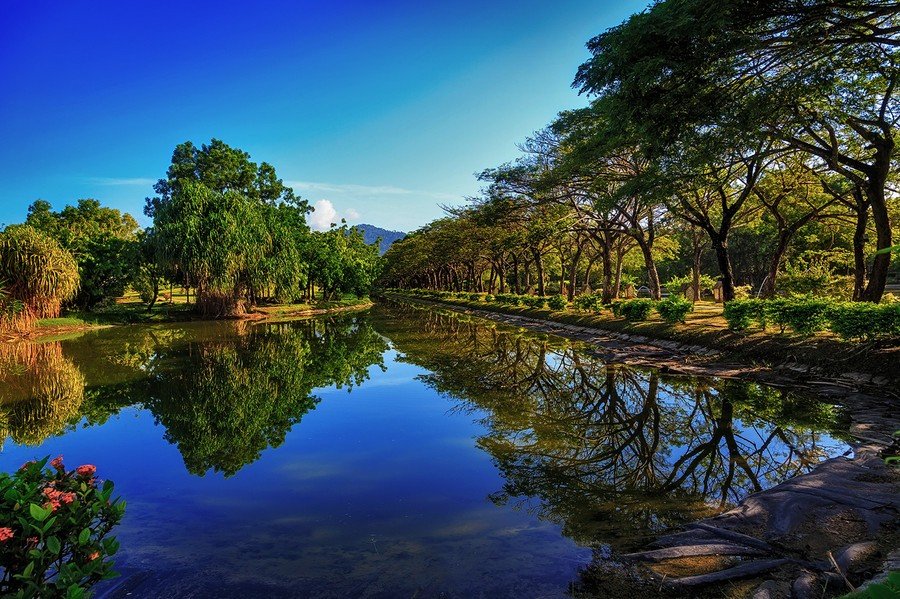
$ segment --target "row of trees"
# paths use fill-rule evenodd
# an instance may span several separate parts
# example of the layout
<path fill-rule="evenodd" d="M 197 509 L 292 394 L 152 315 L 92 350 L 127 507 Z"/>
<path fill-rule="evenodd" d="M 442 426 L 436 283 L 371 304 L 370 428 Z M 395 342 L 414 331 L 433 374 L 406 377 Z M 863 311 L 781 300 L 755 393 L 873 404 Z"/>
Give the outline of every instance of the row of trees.
<path fill-rule="evenodd" d="M 721 279 L 724 299 L 734 299 L 738 285 L 751 285 L 755 294 L 767 296 L 805 286 L 868 301 L 880 302 L 888 280 L 895 228 L 900 220 L 895 143 L 900 112 L 896 97 L 900 36 L 900 5 L 889 1 L 814 2 L 735 0 L 663 0 L 587 43 L 593 57 L 580 67 L 574 84 L 591 99 L 588 107 L 563 113 L 524 143 L 519 161 L 483 171 L 484 193 L 391 247 L 385 270 L 385 285 L 452 289 L 533 291 L 543 296 L 552 280 L 566 296 L 599 287 L 606 302 L 617 296 L 624 281 L 638 276 L 658 299 L 664 279 L 690 280 L 698 297 L 705 274 Z M 841 273 L 848 278 L 845 292 L 838 283 Z"/>
<path fill-rule="evenodd" d="M 176 146 L 167 175 L 154 186 L 157 195 L 146 200 L 145 213 L 154 220 L 152 226 L 143 231 L 133 217 L 89 198 L 55 212 L 46 201 L 39 200 L 30 205 L 26 222 L 0 231 L 0 328 L 25 328 L 37 318 L 58 316 L 61 304 L 89 310 L 119 298 L 129 286 L 138 290 L 151 309 L 165 283 L 184 285 L 204 316 L 238 315 L 261 301 L 291 302 L 314 299 L 317 288 L 326 300 L 347 293 L 366 295 L 377 274 L 380 262 L 377 244 L 367 246 L 360 231 L 342 224 L 324 232 L 310 231 L 305 218 L 312 209 L 278 178 L 272 165 L 252 162 L 247 153 L 214 139 L 198 148 L 189 142 Z"/>

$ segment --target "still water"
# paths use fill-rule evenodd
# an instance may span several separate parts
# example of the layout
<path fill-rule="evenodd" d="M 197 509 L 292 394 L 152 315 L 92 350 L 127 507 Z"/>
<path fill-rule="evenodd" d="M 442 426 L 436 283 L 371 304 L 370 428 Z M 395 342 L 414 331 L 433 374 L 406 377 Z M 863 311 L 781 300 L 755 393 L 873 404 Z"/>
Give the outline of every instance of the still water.
<path fill-rule="evenodd" d="M 603 362 L 580 344 L 439 311 L 384 303 L 365 313 L 278 323 L 229 322 L 114 328 L 62 341 L 0 347 L 0 469 L 12 470 L 33 457 L 64 455 L 67 464 L 93 463 L 129 503 L 117 536 L 122 545 L 116 567 L 130 582 L 133 597 L 549 597 L 612 593 L 598 575 L 619 553 L 638 550 L 661 530 L 727 509 L 745 496 L 806 471 L 825 458 L 848 453 L 841 409 L 810 397 L 748 383 L 672 376 Z"/>

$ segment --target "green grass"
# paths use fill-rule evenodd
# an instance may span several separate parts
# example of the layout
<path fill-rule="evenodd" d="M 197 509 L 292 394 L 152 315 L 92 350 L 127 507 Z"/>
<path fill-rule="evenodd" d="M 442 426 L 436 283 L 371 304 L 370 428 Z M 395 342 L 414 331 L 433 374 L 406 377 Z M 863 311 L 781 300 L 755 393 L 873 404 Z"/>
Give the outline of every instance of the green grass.
<path fill-rule="evenodd" d="M 42 319 L 37 322 L 37 327 L 42 329 L 59 328 L 75 328 L 130 324 L 179 322 L 198 319 L 192 304 L 187 303 L 187 297 L 183 290 L 174 289 L 169 301 L 168 290 L 165 301 L 161 293 L 159 301 L 149 310 L 136 293 L 128 293 L 117 299 L 115 303 L 100 307 L 92 311 L 66 311 L 64 315 L 58 318 Z M 254 310 L 264 315 L 282 317 L 313 310 L 326 310 L 368 305 L 370 299 L 345 296 L 337 300 L 316 300 L 312 303 L 282 304 L 261 305 Z"/>

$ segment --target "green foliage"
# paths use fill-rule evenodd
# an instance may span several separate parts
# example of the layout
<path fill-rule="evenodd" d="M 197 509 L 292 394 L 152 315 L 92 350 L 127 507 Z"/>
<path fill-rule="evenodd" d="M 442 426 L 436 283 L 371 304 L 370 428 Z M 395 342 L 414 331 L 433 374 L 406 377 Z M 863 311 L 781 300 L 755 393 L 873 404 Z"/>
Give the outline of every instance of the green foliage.
<path fill-rule="evenodd" d="M 568 306 L 568 302 L 564 296 L 560 295 L 553 295 L 547 299 L 547 304 L 550 309 L 558 311 L 563 310 Z"/>
<path fill-rule="evenodd" d="M 596 312 L 600 311 L 602 308 L 602 293 L 593 293 L 591 294 L 583 294 L 575 297 L 573 304 L 574 308 L 581 311 Z"/>
<path fill-rule="evenodd" d="M 891 571 L 883 582 L 873 583 L 868 585 L 863 589 L 843 596 L 839 599 L 900 599 L 900 571 Z"/>
<path fill-rule="evenodd" d="M 523 296 L 518 295 L 514 294 L 502 293 L 504 294 L 499 293 L 495 296 L 498 303 L 506 304 L 516 306 L 522 303 Z"/>
<path fill-rule="evenodd" d="M 118 550 L 118 542 L 108 533 L 120 522 L 125 510 L 125 502 L 112 496 L 114 483 L 107 481 L 100 486 L 95 476 L 96 468 L 91 465 L 84 465 L 70 471 L 66 470 L 60 456 L 47 465 L 48 459 L 28 463 L 12 474 L 0 473 L 0 564 L 5 575 L 0 581 L 0 592 L 5 597 L 37 598 L 54 597 L 71 599 L 88 596 L 89 589 L 98 582 L 115 576 L 110 558 Z"/>
<path fill-rule="evenodd" d="M 799 261 L 794 265 L 788 264 L 778 279 L 777 292 L 789 295 L 811 295 L 839 299 L 845 299 L 850 297 L 853 287 L 852 277 L 838 275 L 825 260 L 812 259 L 808 261 Z"/>
<path fill-rule="evenodd" d="M 0 235 L 0 285 L 3 289 L 1 329 L 8 328 L 22 329 L 30 327 L 35 319 L 58 316 L 61 304 L 74 296 L 79 286 L 78 266 L 70 253 L 61 246 L 56 240 L 28 225 L 14 225 L 6 228 Z"/>
<path fill-rule="evenodd" d="M 686 289 L 693 284 L 693 275 L 689 275 L 672 277 L 665 285 L 670 294 L 678 294 L 683 295 L 683 289 Z M 714 278 L 705 274 L 701 274 L 700 279 L 700 292 L 712 290 L 716 283 Z"/>
<path fill-rule="evenodd" d="M 547 302 L 547 298 L 542 296 L 522 296 L 522 302 L 526 307 L 537 309 L 544 308 Z"/>
<path fill-rule="evenodd" d="M 479 301 L 482 297 L 482 295 L 478 293 L 472 293 L 468 294 L 468 299 L 471 301 Z"/>
<path fill-rule="evenodd" d="M 820 298 L 808 297 L 778 298 L 771 300 L 737 300 L 725 303 L 724 316 L 730 329 L 740 331 L 748 329 L 752 323 L 763 329 L 770 323 L 777 325 L 782 333 L 789 328 L 799 334 L 808 335 L 827 328 L 845 339 L 862 339 L 895 338 L 900 337 L 900 304 L 891 302 L 879 304 L 863 302 L 833 302 Z"/>
<path fill-rule="evenodd" d="M 655 306 L 661 317 L 668 323 L 685 323 L 686 315 L 694 310 L 694 303 L 681 297 L 672 295 L 668 298 L 659 302 Z"/>
<path fill-rule="evenodd" d="M 58 212 L 53 212 L 47 202 L 39 200 L 30 205 L 26 224 L 34 227 L 55 239 L 75 257 L 80 275 L 80 287 L 72 302 L 81 309 L 90 309 L 100 304 L 107 303 L 122 295 L 137 270 L 139 225 L 131 215 L 122 213 L 118 210 L 102 206 L 96 199 L 82 199 L 77 202 L 77 206 L 67 206 Z"/>
<path fill-rule="evenodd" d="M 657 302 L 644 298 L 640 298 L 613 303 L 613 311 L 616 316 L 624 317 L 627 321 L 643 321 L 648 319 Z"/>
<path fill-rule="evenodd" d="M 764 314 L 764 304 L 762 300 L 751 299 L 747 300 L 735 300 L 725 303 L 723 311 L 723 315 L 728 325 L 729 329 L 736 331 L 743 331 L 749 328 L 754 319 L 758 318 L 760 314 Z"/>
<path fill-rule="evenodd" d="M 827 312 L 828 328 L 845 339 L 861 339 L 872 340 L 883 337 L 887 338 L 900 337 L 900 303 L 890 303 L 874 304 L 867 302 L 845 302 L 830 305 Z"/>

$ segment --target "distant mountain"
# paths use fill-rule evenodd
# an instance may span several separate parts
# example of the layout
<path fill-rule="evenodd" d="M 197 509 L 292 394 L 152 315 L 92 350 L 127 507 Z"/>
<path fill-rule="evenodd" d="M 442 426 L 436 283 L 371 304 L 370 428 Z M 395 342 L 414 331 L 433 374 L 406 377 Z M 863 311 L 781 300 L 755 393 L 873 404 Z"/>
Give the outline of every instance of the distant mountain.
<path fill-rule="evenodd" d="M 364 239 L 367 244 L 373 244 L 379 238 L 381 238 L 380 252 L 382 256 L 393 243 L 402 239 L 407 235 L 403 232 L 387 230 L 370 224 L 359 224 L 354 226 L 363 233 Z"/>

